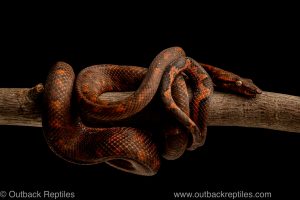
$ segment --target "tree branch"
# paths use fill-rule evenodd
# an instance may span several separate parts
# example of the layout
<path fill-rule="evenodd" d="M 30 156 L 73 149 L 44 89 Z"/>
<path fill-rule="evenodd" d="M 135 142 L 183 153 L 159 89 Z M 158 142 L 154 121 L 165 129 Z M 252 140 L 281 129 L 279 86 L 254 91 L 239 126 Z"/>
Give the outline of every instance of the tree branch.
<path fill-rule="evenodd" d="M 270 92 L 264 92 L 255 98 L 251 99 L 246 98 L 232 94 L 219 92 L 215 92 L 212 98 L 209 114 L 209 118 L 208 122 L 210 126 L 235 126 L 248 127 L 263 128 L 283 131 L 300 133 L 300 97 Z M 43 91 L 43 86 L 40 84 L 32 88 L 0 88 L 0 125 L 15 125 L 26 126 L 41 127 L 41 98 Z M 114 101 L 119 100 L 131 94 L 131 92 L 118 92 L 114 93 L 104 93 L 100 98 L 104 100 Z M 150 108 L 152 115 L 145 114 L 144 117 L 153 121 L 161 121 L 164 117 L 160 114 L 162 110 L 154 106 Z"/>

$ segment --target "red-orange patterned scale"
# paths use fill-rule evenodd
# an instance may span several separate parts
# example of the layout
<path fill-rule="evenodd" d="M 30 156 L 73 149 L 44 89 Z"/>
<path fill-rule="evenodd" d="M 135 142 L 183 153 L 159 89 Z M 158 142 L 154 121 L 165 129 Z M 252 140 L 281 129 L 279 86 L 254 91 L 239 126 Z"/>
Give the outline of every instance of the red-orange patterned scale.
<path fill-rule="evenodd" d="M 104 162 L 118 169 L 135 174 L 148 176 L 156 174 L 160 166 L 160 156 L 171 161 L 178 158 L 187 150 L 194 150 L 205 142 L 209 100 L 213 92 L 213 84 L 209 72 L 214 81 L 224 88 L 248 96 L 252 96 L 260 91 L 249 79 L 243 79 L 236 75 L 218 68 L 206 64 L 203 69 L 195 60 L 186 57 L 184 51 L 179 47 L 173 47 L 164 50 L 157 55 L 148 69 L 136 66 L 102 65 L 95 65 L 82 70 L 75 80 L 75 75 L 71 66 L 63 62 L 56 63 L 51 69 L 45 84 L 43 120 L 43 128 L 45 137 L 50 148 L 60 157 L 70 162 L 78 164 L 95 164 Z M 117 122 L 128 119 L 143 110 L 151 101 L 159 90 L 166 109 L 178 123 L 166 125 L 164 132 L 164 143 L 159 153 L 158 146 L 153 139 L 153 134 L 143 129 L 127 126 L 114 127 L 100 126 L 106 123 Z M 113 102 L 100 100 L 99 96 L 103 93 L 113 91 L 134 91 L 128 98 Z M 192 90 L 192 97 L 190 102 L 188 94 L 187 83 Z"/>

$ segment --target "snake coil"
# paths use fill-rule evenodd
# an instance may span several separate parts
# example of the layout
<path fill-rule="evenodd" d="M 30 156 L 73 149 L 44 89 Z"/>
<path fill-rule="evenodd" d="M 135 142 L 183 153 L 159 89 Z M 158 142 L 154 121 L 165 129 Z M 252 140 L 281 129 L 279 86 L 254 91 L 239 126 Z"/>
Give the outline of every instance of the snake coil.
<path fill-rule="evenodd" d="M 230 74 L 230 79 L 237 79 L 236 75 L 208 65 L 201 65 L 194 60 L 185 56 L 184 51 L 178 47 L 173 47 L 164 50 L 157 55 L 148 69 L 135 66 L 123 66 L 107 64 L 103 65 L 95 65 L 82 70 L 76 78 L 71 66 L 63 62 L 56 63 L 51 70 L 46 81 L 44 97 L 43 128 L 46 140 L 50 148 L 60 157 L 70 162 L 78 164 L 95 164 L 104 162 L 118 169 L 131 173 L 148 176 L 153 175 L 158 171 L 160 164 L 160 154 L 165 158 L 171 160 L 179 158 L 186 150 L 193 150 L 203 145 L 206 137 L 207 115 L 210 98 L 213 92 L 213 82 L 209 75 L 203 67 L 219 75 L 218 81 Z M 135 115 L 146 107 L 158 92 L 166 110 L 179 122 L 165 129 L 165 140 L 164 147 L 160 153 L 151 135 L 148 131 L 138 128 L 128 126 L 112 127 L 101 127 L 104 123 L 124 120 Z M 133 94 L 126 98 L 119 101 L 110 102 L 98 99 L 102 93 L 114 91 L 131 91 L 134 90 Z M 187 81 L 192 89 L 192 100 L 188 99 Z M 245 91 L 240 89 L 233 89 L 241 93 Z M 98 123 L 100 127 L 95 127 Z"/>

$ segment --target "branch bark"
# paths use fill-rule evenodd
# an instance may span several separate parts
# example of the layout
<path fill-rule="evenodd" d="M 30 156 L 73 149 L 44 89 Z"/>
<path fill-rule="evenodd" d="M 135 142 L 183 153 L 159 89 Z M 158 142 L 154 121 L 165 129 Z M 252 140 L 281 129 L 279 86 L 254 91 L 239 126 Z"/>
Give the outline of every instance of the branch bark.
<path fill-rule="evenodd" d="M 209 114 L 208 126 L 233 126 L 248 127 L 263 128 L 283 131 L 300 133 L 300 97 L 264 91 L 262 94 L 252 99 L 245 98 L 237 95 L 219 92 L 215 92 L 212 98 Z M 14 125 L 40 127 L 42 126 L 41 119 L 41 98 L 43 91 L 41 83 L 33 88 L 0 88 L 0 125 Z M 164 120 L 164 115 L 161 115 L 161 109 L 154 106 L 150 108 L 152 114 L 146 113 L 143 117 L 151 121 L 160 121 Z M 100 98 L 104 100 L 117 101 L 131 94 L 131 92 L 119 92 L 117 93 L 104 93 Z"/>

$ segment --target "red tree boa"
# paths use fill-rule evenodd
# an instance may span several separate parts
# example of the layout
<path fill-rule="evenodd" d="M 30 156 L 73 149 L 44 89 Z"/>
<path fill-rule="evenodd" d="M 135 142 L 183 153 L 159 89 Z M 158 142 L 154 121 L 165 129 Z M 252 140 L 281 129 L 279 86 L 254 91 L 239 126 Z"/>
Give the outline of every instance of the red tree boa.
<path fill-rule="evenodd" d="M 261 92 L 259 88 L 253 84 L 251 80 L 242 78 L 230 72 L 205 64 L 199 64 L 194 60 L 185 56 L 184 51 L 178 47 L 172 47 L 163 51 L 156 56 L 148 69 L 134 66 L 104 65 L 97 65 L 89 67 L 81 71 L 76 79 L 72 67 L 64 62 L 59 62 L 51 69 L 45 85 L 43 123 L 44 134 L 50 148 L 59 156 L 68 161 L 79 164 L 94 164 L 104 162 L 116 168 L 129 172 L 141 175 L 153 175 L 158 171 L 160 164 L 160 155 L 171 160 L 179 158 L 186 150 L 193 150 L 204 144 L 206 136 L 207 114 L 210 98 L 213 92 L 213 85 L 250 97 L 254 97 Z M 127 126 L 119 127 L 100 127 L 105 123 L 124 120 L 140 112 L 153 98 L 159 90 L 165 109 L 179 122 L 170 126 L 164 130 L 165 140 L 162 150 L 158 150 L 157 145 L 153 142 L 151 134 L 142 129 Z M 103 93 L 114 91 L 131 91 L 135 91 L 132 95 L 125 99 L 115 102 L 100 101 L 98 97 Z M 192 98 L 189 103 L 187 84 L 192 88 Z"/>

